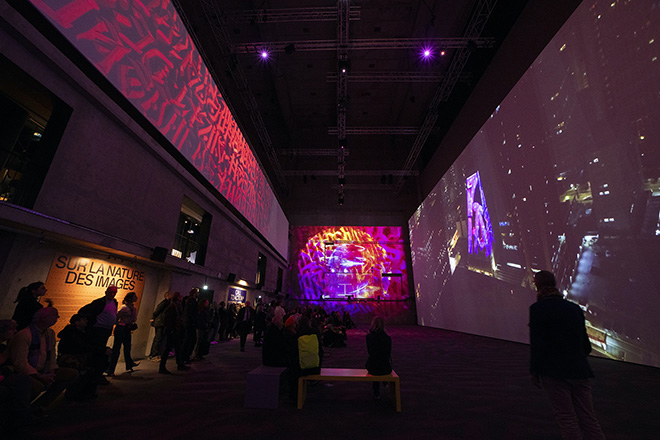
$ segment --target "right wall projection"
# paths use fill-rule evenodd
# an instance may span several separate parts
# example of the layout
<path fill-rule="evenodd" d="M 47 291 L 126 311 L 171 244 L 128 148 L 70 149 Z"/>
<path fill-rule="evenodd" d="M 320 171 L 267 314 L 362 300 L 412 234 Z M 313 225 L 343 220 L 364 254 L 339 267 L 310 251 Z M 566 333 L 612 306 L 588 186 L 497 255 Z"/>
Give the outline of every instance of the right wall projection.
<path fill-rule="evenodd" d="M 593 348 L 604 357 L 660 367 L 660 5 L 654 1 L 584 1 L 492 115 L 409 220 L 415 290 L 419 324 L 519 342 L 528 342 L 528 308 L 536 299 L 531 277 L 535 270 L 552 270 L 565 297 L 583 307 Z"/>

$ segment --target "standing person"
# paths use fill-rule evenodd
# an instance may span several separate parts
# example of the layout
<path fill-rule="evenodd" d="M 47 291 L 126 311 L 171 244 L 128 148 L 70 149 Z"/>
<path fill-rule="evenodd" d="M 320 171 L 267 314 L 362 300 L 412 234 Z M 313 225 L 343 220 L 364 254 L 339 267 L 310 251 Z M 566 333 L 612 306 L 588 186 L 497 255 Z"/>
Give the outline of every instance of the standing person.
<path fill-rule="evenodd" d="M 183 324 L 184 328 L 183 345 L 183 357 L 185 362 L 189 364 L 195 346 L 197 341 L 197 333 L 199 321 L 198 304 L 199 288 L 192 288 L 183 302 Z"/>
<path fill-rule="evenodd" d="M 262 338 L 266 325 L 266 314 L 263 308 L 263 303 L 259 303 L 256 308 L 254 322 L 254 335 L 253 339 L 255 347 L 260 347 L 262 344 Z"/>
<path fill-rule="evenodd" d="M 236 333 L 236 326 L 237 318 L 236 303 L 231 303 L 228 308 L 228 315 L 227 328 L 228 338 L 226 339 L 231 339 L 236 338 L 237 334 Z"/>
<path fill-rule="evenodd" d="M 12 319 L 17 322 L 17 332 L 29 326 L 35 312 L 44 306 L 39 302 L 39 298 L 45 294 L 47 290 L 45 285 L 42 281 L 37 281 L 21 289 L 15 301 L 13 302 L 17 303 Z"/>
<path fill-rule="evenodd" d="M 211 330 L 211 324 L 213 317 L 213 313 L 208 300 L 203 300 L 199 302 L 198 309 L 198 318 L 196 342 L 194 349 L 194 356 L 193 360 L 203 360 L 204 356 L 208 355 L 210 344 L 209 333 Z"/>
<path fill-rule="evenodd" d="M 530 346 L 531 352 L 530 366 L 533 382 L 536 386 L 544 389 L 549 400 L 564 439 L 605 439 L 604 435 L 593 410 L 590 379 L 594 376 L 586 357 L 591 352 L 591 345 L 586 331 L 584 315 L 579 306 L 564 299 L 556 286 L 555 276 L 549 271 L 540 271 L 534 274 L 534 280 L 538 293 L 536 302 L 529 307 Z"/>
<path fill-rule="evenodd" d="M 392 342 L 391 338 L 385 331 L 385 325 L 383 317 L 374 317 L 371 324 L 370 332 L 367 334 L 366 339 L 368 354 L 368 358 L 366 364 L 366 368 L 369 374 L 374 376 L 390 374 L 392 372 L 391 353 Z M 380 399 L 380 384 L 377 380 L 372 383 L 373 394 L 375 399 Z"/>
<path fill-rule="evenodd" d="M 237 328 L 240 338 L 240 351 L 243 352 L 245 351 L 245 346 L 246 340 L 248 335 L 252 329 L 253 324 L 254 320 L 254 311 L 251 307 L 250 301 L 246 301 L 245 306 L 238 312 L 237 319 Z"/>
<path fill-rule="evenodd" d="M 139 366 L 139 362 L 134 362 L 131 356 L 131 334 L 137 327 L 137 311 L 134 304 L 138 300 L 136 292 L 128 292 L 122 301 L 123 305 L 117 312 L 116 324 L 114 332 L 114 340 L 110 364 L 105 373 L 109 376 L 114 376 L 114 372 L 118 361 L 122 345 L 124 348 L 124 358 L 126 371 L 133 372 L 135 367 Z"/>
<path fill-rule="evenodd" d="M 177 368 L 180 371 L 190 370 L 190 367 L 186 366 L 183 359 L 181 338 L 182 332 L 182 313 L 181 296 L 180 292 L 173 292 L 170 296 L 169 303 L 164 312 L 164 334 L 165 342 L 159 365 L 159 374 L 172 374 L 167 370 L 166 365 L 170 351 L 174 349 Z"/>
<path fill-rule="evenodd" d="M 228 336 L 227 334 L 228 318 L 228 313 L 224 301 L 221 301 L 217 312 L 220 324 L 218 333 L 219 335 L 219 340 L 222 341 L 226 340 Z"/>
<path fill-rule="evenodd" d="M 165 292 L 164 298 L 157 306 L 152 315 L 151 325 L 155 328 L 155 335 L 153 339 L 149 356 L 149 360 L 159 360 L 160 354 L 162 353 L 164 342 L 164 312 L 170 302 L 170 292 Z"/>
<path fill-rule="evenodd" d="M 117 293 L 117 287 L 113 285 L 106 288 L 104 297 L 99 298 L 84 306 L 77 313 L 88 317 L 88 326 L 86 332 L 93 350 L 91 362 L 92 368 L 92 375 L 100 385 L 105 385 L 109 384 L 108 380 L 103 377 L 103 372 L 107 369 L 108 361 L 108 357 L 106 349 L 107 342 L 111 334 L 117 318 L 118 303 L 115 297 Z"/>
<path fill-rule="evenodd" d="M 214 301 L 210 305 L 210 312 L 212 317 L 211 322 L 210 328 L 207 335 L 208 337 L 208 342 L 212 344 L 217 344 L 218 340 L 218 334 L 220 327 L 220 319 L 218 311 L 218 306 Z"/>

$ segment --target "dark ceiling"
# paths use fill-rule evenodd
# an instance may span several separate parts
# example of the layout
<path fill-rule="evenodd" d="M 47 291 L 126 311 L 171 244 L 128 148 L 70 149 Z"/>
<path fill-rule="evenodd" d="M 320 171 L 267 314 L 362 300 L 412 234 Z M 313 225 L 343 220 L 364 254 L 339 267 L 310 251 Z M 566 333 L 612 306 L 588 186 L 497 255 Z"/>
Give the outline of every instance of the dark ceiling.
<path fill-rule="evenodd" d="M 293 224 L 335 221 L 356 224 L 381 220 L 386 223 L 404 223 L 445 170 L 580 1 L 576 0 L 428 0 L 414 1 L 392 0 L 316 1 L 282 0 L 276 1 L 219 0 L 175 1 L 176 5 L 262 165 L 286 213 Z M 423 47 L 432 51 L 427 59 L 421 55 Z M 268 51 L 268 59 L 261 58 L 262 51 Z"/>

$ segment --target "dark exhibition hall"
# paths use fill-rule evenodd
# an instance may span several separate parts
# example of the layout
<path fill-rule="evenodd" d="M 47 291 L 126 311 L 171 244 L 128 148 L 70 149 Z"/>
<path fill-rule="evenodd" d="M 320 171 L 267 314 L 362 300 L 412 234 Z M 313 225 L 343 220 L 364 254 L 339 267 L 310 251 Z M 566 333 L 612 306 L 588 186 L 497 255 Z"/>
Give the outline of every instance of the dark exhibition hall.
<path fill-rule="evenodd" d="M 0 10 L 0 437 L 10 439 L 281 439 L 579 439 L 650 440 L 658 437 L 660 394 L 660 123 L 660 46 L 660 4 L 654 0 L 95 0 L 2 0 Z"/>

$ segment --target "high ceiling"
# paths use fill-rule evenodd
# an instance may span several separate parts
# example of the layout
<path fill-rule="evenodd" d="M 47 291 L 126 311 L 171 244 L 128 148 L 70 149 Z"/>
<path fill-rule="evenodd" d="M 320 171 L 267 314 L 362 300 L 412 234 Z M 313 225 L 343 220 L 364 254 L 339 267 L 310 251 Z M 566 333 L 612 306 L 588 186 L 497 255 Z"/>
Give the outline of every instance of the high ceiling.
<path fill-rule="evenodd" d="M 517 0 L 356 0 L 352 1 L 246 0 L 203 0 L 193 2 L 178 0 L 176 5 L 260 161 L 291 222 L 314 222 L 313 215 L 320 215 L 318 222 L 328 221 L 328 214 L 355 224 L 396 213 L 401 221 L 407 219 L 430 189 L 427 181 L 437 180 L 566 17 L 580 1 L 574 0 L 537 1 Z M 470 112 L 467 103 L 481 80 L 486 86 L 484 105 L 460 129 L 452 128 L 461 112 Z M 512 29 L 519 28 L 517 40 L 508 50 L 516 62 L 493 69 L 494 59 Z M 445 145 L 452 130 L 461 132 L 451 146 Z M 424 49 L 431 51 L 428 57 L 422 55 Z"/>

